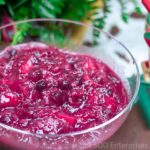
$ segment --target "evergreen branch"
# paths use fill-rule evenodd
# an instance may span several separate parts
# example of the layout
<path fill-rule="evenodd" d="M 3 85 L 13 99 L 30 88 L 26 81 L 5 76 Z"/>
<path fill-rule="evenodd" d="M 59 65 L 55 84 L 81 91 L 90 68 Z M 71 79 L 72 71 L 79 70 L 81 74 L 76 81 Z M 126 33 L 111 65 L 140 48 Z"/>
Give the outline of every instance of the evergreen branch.
<path fill-rule="evenodd" d="M 100 0 L 82 0 L 82 3 L 81 0 L 43 0 L 39 1 L 33 0 L 32 1 L 28 0 L 0 0 L 0 13 L 3 14 L 4 12 L 9 14 L 12 18 L 14 21 L 18 20 L 34 18 L 43 18 L 41 17 L 48 18 L 61 18 L 73 20 L 78 21 L 82 21 L 86 19 L 91 20 L 94 18 L 93 22 L 93 26 L 103 30 L 106 24 L 106 20 L 109 15 L 111 11 L 111 7 L 110 2 L 111 4 L 112 0 L 103 0 L 104 6 L 104 7 L 100 9 L 102 10 L 100 14 L 99 13 L 99 9 L 95 4 Z M 125 0 L 119 0 L 117 1 L 120 5 L 121 9 L 121 15 L 122 19 L 124 22 L 128 22 L 129 15 L 127 7 L 127 1 Z M 138 5 L 138 0 L 129 0 L 128 3 L 134 4 L 136 12 L 141 13 L 141 11 Z M 100 35 L 98 31 L 94 30 L 93 35 L 95 43 Z M 16 32 L 18 33 L 20 38 L 21 36 L 23 37 L 19 39 L 23 39 L 25 32 L 29 32 L 26 30 L 21 31 L 22 29 Z M 15 37 L 15 41 L 17 41 L 16 39 Z"/>
<path fill-rule="evenodd" d="M 120 3 L 121 11 L 121 15 L 122 19 L 126 24 L 128 22 L 129 14 L 126 7 L 126 1 L 122 0 L 117 1 Z"/>
<path fill-rule="evenodd" d="M 93 24 L 95 28 L 96 27 L 100 29 L 103 30 L 106 24 L 106 20 L 108 16 L 111 11 L 110 8 L 111 8 L 110 5 L 111 0 L 104 0 L 104 4 L 103 13 L 102 17 L 99 17 L 95 19 L 94 20 Z M 97 40 L 100 35 L 100 32 L 96 30 L 93 30 L 93 43 L 94 45 L 97 44 Z"/>

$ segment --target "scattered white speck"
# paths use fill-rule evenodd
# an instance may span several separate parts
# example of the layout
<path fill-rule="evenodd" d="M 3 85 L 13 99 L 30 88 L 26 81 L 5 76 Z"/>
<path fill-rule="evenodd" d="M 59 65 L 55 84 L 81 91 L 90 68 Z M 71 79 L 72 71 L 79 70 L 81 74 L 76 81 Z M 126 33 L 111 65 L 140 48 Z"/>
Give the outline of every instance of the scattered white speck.
<path fill-rule="evenodd" d="M 1 97 L 1 102 L 2 104 L 5 103 L 9 102 L 11 100 L 3 95 Z"/>
<path fill-rule="evenodd" d="M 43 130 L 37 130 L 36 133 L 39 134 L 43 134 Z"/>

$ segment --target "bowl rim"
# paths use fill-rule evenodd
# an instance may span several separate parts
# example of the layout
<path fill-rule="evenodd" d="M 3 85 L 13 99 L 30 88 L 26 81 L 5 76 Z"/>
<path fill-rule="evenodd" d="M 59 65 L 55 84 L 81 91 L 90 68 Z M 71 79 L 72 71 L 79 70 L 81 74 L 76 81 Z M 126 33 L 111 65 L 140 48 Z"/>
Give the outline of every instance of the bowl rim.
<path fill-rule="evenodd" d="M 19 24 L 29 22 L 38 22 L 42 21 L 59 22 L 64 22 L 74 24 L 81 26 L 90 27 L 104 34 L 108 37 L 109 37 L 115 41 L 123 47 L 130 56 L 131 57 L 133 62 L 132 62 L 135 66 L 137 73 L 136 80 L 136 84 L 133 96 L 132 96 L 130 101 L 126 107 L 122 110 L 115 116 L 109 120 L 99 125 L 95 126 L 91 128 L 86 129 L 74 132 L 65 133 L 61 134 L 40 134 L 34 133 L 27 131 L 26 131 L 12 127 L 8 125 L 6 125 L 2 123 L 0 123 L 0 127 L 2 127 L 8 130 L 13 130 L 11 131 L 17 132 L 23 134 L 40 137 L 49 137 L 53 138 L 65 136 L 71 136 L 83 134 L 88 133 L 93 131 L 104 127 L 110 124 L 116 120 L 126 112 L 127 112 L 128 109 L 131 109 L 134 104 L 134 102 L 137 96 L 139 90 L 140 84 L 140 75 L 137 63 L 136 63 L 135 59 L 132 54 L 129 50 L 123 43 L 118 40 L 112 35 L 109 33 L 91 25 L 91 26 L 85 23 L 71 20 L 57 18 L 53 19 L 45 18 L 32 18 L 34 19 L 29 19 L 18 21 L 8 24 L 1 26 L 0 25 L 0 30 L 1 30 L 10 26 Z"/>

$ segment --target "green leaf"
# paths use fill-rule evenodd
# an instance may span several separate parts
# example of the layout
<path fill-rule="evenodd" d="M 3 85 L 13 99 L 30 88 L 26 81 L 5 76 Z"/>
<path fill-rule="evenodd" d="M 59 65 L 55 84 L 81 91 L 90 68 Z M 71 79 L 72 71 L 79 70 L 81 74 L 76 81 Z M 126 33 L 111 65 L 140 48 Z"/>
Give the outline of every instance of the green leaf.
<path fill-rule="evenodd" d="M 28 1 L 26 0 L 19 0 L 19 2 L 13 6 L 13 9 L 15 9 L 19 7 L 20 7 Z"/>
<path fill-rule="evenodd" d="M 103 30 L 106 24 L 106 20 L 109 13 L 110 15 L 111 10 L 110 7 L 111 9 L 110 2 L 112 0 L 104 0 L 104 6 L 102 12 L 102 14 L 103 12 L 102 17 L 98 17 L 97 19 L 97 17 L 95 18 L 93 23 L 94 27 L 96 27 L 102 30 L 102 28 Z M 94 30 L 93 33 L 93 45 L 96 45 L 98 43 L 98 39 L 100 36 L 100 32 L 96 30 Z"/>
<path fill-rule="evenodd" d="M 24 38 L 24 36 L 25 36 L 23 31 L 18 31 L 14 34 L 13 38 L 12 45 L 15 45 L 19 43 L 23 42 Z"/>
<path fill-rule="evenodd" d="M 5 4 L 5 0 L 0 0 L 0 5 L 4 5 Z"/>
<path fill-rule="evenodd" d="M 143 14 L 141 8 L 138 6 L 137 5 L 135 9 L 138 14 Z"/>
<path fill-rule="evenodd" d="M 55 18 L 55 14 L 50 12 L 50 10 L 49 10 L 45 7 L 42 5 L 41 4 L 38 8 L 40 12 L 40 16 L 42 17 L 51 18 Z"/>
<path fill-rule="evenodd" d="M 92 7 L 92 3 L 96 2 L 94 1 L 99 1 L 97 0 L 93 1 L 89 0 L 82 0 L 82 3 L 81 0 L 69 0 L 69 2 L 66 0 L 64 6 L 65 4 L 65 6 L 62 11 L 63 12 L 60 16 L 60 18 L 62 18 L 78 21 L 82 21 L 82 20 L 87 18 L 91 18 L 91 16 L 88 16 L 89 11 L 91 13 L 93 12 L 94 13 L 97 8 L 93 6 Z"/>
<path fill-rule="evenodd" d="M 149 39 L 150 41 L 150 32 L 146 32 L 144 35 L 145 40 L 146 39 Z"/>
<path fill-rule="evenodd" d="M 103 0 L 104 5 L 103 9 L 100 9 L 103 11 L 99 11 L 99 8 L 94 4 L 100 0 L 47 0 L 0 0 L 0 5 L 5 4 L 6 4 L 6 13 L 8 11 L 11 16 L 14 20 L 19 20 L 33 18 L 62 18 L 74 20 L 78 21 L 82 21 L 86 19 L 90 20 L 94 17 L 93 25 L 98 28 L 103 30 L 106 24 L 106 20 L 108 16 L 111 12 L 111 4 L 112 0 Z M 129 15 L 128 12 L 127 4 L 130 3 L 134 5 L 134 7 L 138 13 L 141 13 L 141 9 L 138 5 L 138 0 L 129 0 L 128 2 L 125 0 L 118 0 L 117 2 L 120 4 L 121 8 L 121 16 L 124 22 L 128 22 Z M 29 32 L 23 29 L 21 29 L 17 31 L 18 36 L 20 40 L 24 37 L 25 31 Z M 94 30 L 93 33 L 95 42 L 97 40 L 100 35 L 99 33 Z M 34 30 L 33 36 L 34 35 L 39 35 L 38 31 Z M 54 33 L 60 36 L 60 40 L 61 38 L 61 34 L 59 34 L 55 31 L 53 30 Z M 1 6 L 2 13 L 5 8 L 5 7 Z M 58 29 L 62 31 L 64 30 L 62 29 Z M 47 36 L 45 32 L 45 37 Z M 52 37 L 52 32 L 51 35 Z"/>
<path fill-rule="evenodd" d="M 13 45 L 23 42 L 25 38 L 28 34 L 29 30 L 30 32 L 31 27 L 32 27 L 30 23 L 21 23 L 23 24 L 18 24 L 16 27 L 16 31 L 13 37 L 12 44 Z"/>
<path fill-rule="evenodd" d="M 10 13 L 13 18 L 14 16 L 14 12 L 10 4 L 8 3 L 7 5 L 9 13 Z"/>
<path fill-rule="evenodd" d="M 141 8 L 140 9 L 138 0 L 130 0 L 133 5 L 134 5 L 135 9 L 135 10 L 137 13 L 142 15 L 143 14 Z"/>
<path fill-rule="evenodd" d="M 32 15 L 31 11 L 32 11 L 29 7 L 23 6 L 21 7 L 19 7 L 15 12 L 14 18 L 15 20 L 19 20 L 31 18 L 31 13 Z"/>
<path fill-rule="evenodd" d="M 37 35 L 37 37 L 41 34 L 42 30 L 40 27 L 36 27 L 36 26 L 30 30 L 29 35 L 33 37 L 36 37 Z"/>
<path fill-rule="evenodd" d="M 148 14 L 146 20 L 147 24 L 150 25 L 150 14 Z"/>
<path fill-rule="evenodd" d="M 57 29 L 51 30 L 45 28 L 44 30 L 41 30 L 40 36 L 40 40 L 45 43 L 50 44 L 57 45 L 61 47 L 62 46 L 63 46 L 66 40 L 66 38 L 62 30 L 58 29 L 58 26 Z"/>
<path fill-rule="evenodd" d="M 128 23 L 129 15 L 128 13 L 122 13 L 122 18 L 125 23 Z"/>
<path fill-rule="evenodd" d="M 37 1 L 33 0 L 31 6 L 32 4 L 32 7 L 39 17 L 53 18 L 57 18 L 57 15 L 62 13 L 62 8 L 64 5 L 64 1 L 60 0 L 43 0 Z"/>

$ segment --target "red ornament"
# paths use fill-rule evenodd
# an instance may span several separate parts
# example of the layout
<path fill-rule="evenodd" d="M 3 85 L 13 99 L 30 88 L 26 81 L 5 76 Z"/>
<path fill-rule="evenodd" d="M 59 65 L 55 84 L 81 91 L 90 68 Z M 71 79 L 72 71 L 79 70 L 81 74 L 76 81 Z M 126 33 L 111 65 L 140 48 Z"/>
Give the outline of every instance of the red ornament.
<path fill-rule="evenodd" d="M 149 13 L 150 11 L 150 0 L 142 0 L 143 5 L 145 6 Z"/>

